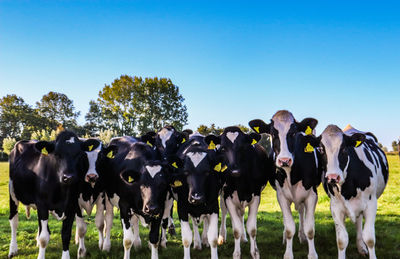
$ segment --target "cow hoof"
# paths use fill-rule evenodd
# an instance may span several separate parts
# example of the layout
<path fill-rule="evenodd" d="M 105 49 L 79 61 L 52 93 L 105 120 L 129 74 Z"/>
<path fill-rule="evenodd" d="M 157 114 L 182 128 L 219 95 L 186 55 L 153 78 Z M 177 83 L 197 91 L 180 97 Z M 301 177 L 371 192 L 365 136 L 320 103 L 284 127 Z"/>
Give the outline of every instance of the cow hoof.
<path fill-rule="evenodd" d="M 241 257 L 241 253 L 239 252 L 234 252 L 233 255 L 233 259 L 240 259 Z"/>
<path fill-rule="evenodd" d="M 106 242 L 106 240 L 103 244 L 102 249 L 102 251 L 109 252 L 111 247 L 111 242 Z"/>
<path fill-rule="evenodd" d="M 199 242 L 195 242 L 193 248 L 197 250 L 201 250 L 202 248 L 201 243 Z"/>
<path fill-rule="evenodd" d="M 223 245 L 225 242 L 225 240 L 223 236 L 221 234 L 218 238 L 218 245 Z"/>
<path fill-rule="evenodd" d="M 208 238 L 207 237 L 203 237 L 202 240 L 202 245 L 206 245 L 204 246 L 209 247 Z"/>
<path fill-rule="evenodd" d="M 166 248 L 167 247 L 166 243 L 167 244 L 166 240 L 162 240 L 164 241 L 160 241 L 160 247 L 162 248 Z"/>
<path fill-rule="evenodd" d="M 175 236 L 176 235 L 176 231 L 174 226 L 172 225 L 168 227 L 168 232 L 171 236 Z"/>
<path fill-rule="evenodd" d="M 284 255 L 284 259 L 293 259 L 294 257 L 293 258 L 293 253 L 288 253 L 287 251 Z"/>
<path fill-rule="evenodd" d="M 81 258 L 86 256 L 86 249 L 80 248 L 79 247 L 78 251 L 77 255 L 79 255 L 76 257 Z"/>
<path fill-rule="evenodd" d="M 133 241 L 133 245 L 135 250 L 139 250 L 142 246 L 141 240 L 139 239 L 137 239 Z"/>
<path fill-rule="evenodd" d="M 359 254 L 360 254 L 365 257 L 368 256 L 368 250 L 364 242 L 362 241 L 358 243 L 357 242 L 357 247 Z"/>
<path fill-rule="evenodd" d="M 298 235 L 299 241 L 301 244 L 302 244 L 307 242 L 307 238 L 305 234 L 303 234 L 305 233 L 301 231 L 301 233 L 300 231 Z"/>
<path fill-rule="evenodd" d="M 260 259 L 260 255 L 258 250 L 256 247 L 256 250 L 252 252 L 251 253 L 252 258 L 255 259 Z"/>
<path fill-rule="evenodd" d="M 16 251 L 10 251 L 8 257 L 9 258 L 11 258 L 17 255 L 18 250 L 14 250 Z"/>

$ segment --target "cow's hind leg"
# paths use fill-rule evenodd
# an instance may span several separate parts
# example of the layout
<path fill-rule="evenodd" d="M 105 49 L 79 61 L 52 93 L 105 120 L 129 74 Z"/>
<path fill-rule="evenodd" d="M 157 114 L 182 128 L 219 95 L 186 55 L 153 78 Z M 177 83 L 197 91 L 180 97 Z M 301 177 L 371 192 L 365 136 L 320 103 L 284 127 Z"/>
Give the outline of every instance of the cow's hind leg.
<path fill-rule="evenodd" d="M 105 236 L 102 249 L 104 250 L 102 251 L 109 251 L 111 247 L 111 230 L 113 222 L 113 218 L 114 214 L 113 210 L 113 206 L 106 195 L 105 196 L 105 211 L 106 209 L 105 216 Z"/>
<path fill-rule="evenodd" d="M 133 245 L 135 250 L 136 250 L 140 249 L 142 244 L 141 243 L 140 235 L 139 230 L 139 219 L 137 215 L 133 215 L 131 219 L 132 224 L 133 228 Z"/>
<path fill-rule="evenodd" d="M 283 241 L 286 242 L 286 248 L 284 256 L 284 259 L 292 259 L 293 257 L 293 251 L 292 247 L 293 243 L 293 237 L 295 233 L 296 230 L 290 206 L 291 202 L 285 198 L 281 191 L 279 187 L 277 189 L 277 199 L 282 211 L 284 224 Z"/>
<path fill-rule="evenodd" d="M 241 251 L 240 246 L 243 229 L 244 229 L 243 222 L 241 215 L 238 214 L 238 210 L 234 203 L 232 202 L 231 198 L 228 197 L 226 200 L 226 204 L 231 217 L 232 224 L 233 228 L 233 232 L 235 241 L 235 244 L 233 256 L 234 259 L 239 259 L 241 256 Z"/>
<path fill-rule="evenodd" d="M 165 205 L 162 219 L 161 230 L 160 246 L 163 248 L 166 248 L 167 239 L 166 234 L 167 236 L 167 229 L 170 223 L 170 217 L 172 217 L 172 215 L 170 214 L 173 208 L 173 198 L 169 196 L 169 194 L 168 193 L 165 203 Z"/>
<path fill-rule="evenodd" d="M 193 242 L 194 244 L 193 248 L 199 250 L 203 249 L 202 248 L 202 246 L 199 232 L 198 225 L 199 225 L 196 218 L 192 217 L 193 232 L 194 234 Z"/>
<path fill-rule="evenodd" d="M 298 234 L 299 242 L 301 243 L 305 243 L 307 240 L 307 238 L 305 234 L 304 228 L 305 220 L 305 207 L 304 203 L 301 203 L 298 208 L 299 216 L 299 230 Z"/>
<path fill-rule="evenodd" d="M 203 222 L 203 229 L 201 237 L 202 241 L 202 244 L 206 246 L 207 247 L 209 247 L 208 237 L 209 223 L 209 217 L 205 216 Z M 217 227 L 218 229 L 218 225 L 217 223 Z"/>
<path fill-rule="evenodd" d="M 221 194 L 220 197 L 221 216 L 221 225 L 220 227 L 218 241 L 218 245 L 221 245 L 226 242 L 226 221 L 227 209 L 226 204 L 224 200 L 223 194 Z"/>
<path fill-rule="evenodd" d="M 363 240 L 362 233 L 362 226 L 363 220 L 363 216 L 362 214 L 356 218 L 356 223 L 357 241 L 357 247 L 358 251 L 361 255 L 366 256 L 368 253 L 368 249 L 366 245 Z"/>
<path fill-rule="evenodd" d="M 377 202 L 376 198 L 372 198 L 372 200 L 369 200 L 366 208 L 364 212 L 365 222 L 362 235 L 364 241 L 368 248 L 369 257 L 370 259 L 374 259 L 376 258 L 375 249 L 375 222 L 377 207 Z"/>
<path fill-rule="evenodd" d="M 104 218 L 104 201 L 105 203 L 104 195 L 106 194 L 100 193 L 98 198 L 96 202 L 96 208 L 95 223 L 96 227 L 98 230 L 99 241 L 98 242 L 99 249 L 102 250 L 104 241 L 104 225 L 105 227 Z"/>
<path fill-rule="evenodd" d="M 80 210 L 77 212 L 76 219 L 76 236 L 78 236 L 78 248 L 77 257 L 80 258 L 85 256 L 86 254 L 86 249 L 84 241 L 85 235 L 87 231 L 87 226 L 85 222 L 82 214 Z"/>
<path fill-rule="evenodd" d="M 250 239 L 250 253 L 253 259 L 258 259 L 261 257 L 260 256 L 256 241 L 257 225 L 257 214 L 260 201 L 260 196 L 254 196 L 253 201 L 249 205 L 249 209 L 247 223 L 246 225 L 248 234 Z"/>
<path fill-rule="evenodd" d="M 309 251 L 308 254 L 308 258 L 311 259 L 317 259 L 318 257 L 315 247 L 314 241 L 315 231 L 315 210 L 318 198 L 317 194 L 316 193 L 312 191 L 309 195 L 305 202 L 305 213 L 304 230 L 307 239 Z"/>
<path fill-rule="evenodd" d="M 18 217 L 18 204 L 19 202 L 10 195 L 10 201 L 9 199 L 10 212 L 9 219 L 11 230 L 11 239 L 10 244 L 8 257 L 10 258 L 16 255 L 18 251 L 17 242 L 17 237 Z M 11 194 L 11 189 L 10 192 Z"/>

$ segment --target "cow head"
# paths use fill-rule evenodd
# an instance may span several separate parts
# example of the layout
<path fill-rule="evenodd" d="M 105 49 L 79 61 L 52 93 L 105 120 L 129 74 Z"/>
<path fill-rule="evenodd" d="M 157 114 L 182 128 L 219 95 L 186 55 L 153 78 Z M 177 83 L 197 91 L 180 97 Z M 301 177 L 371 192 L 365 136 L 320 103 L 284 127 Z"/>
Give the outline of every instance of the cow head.
<path fill-rule="evenodd" d="M 347 168 L 349 164 L 350 158 L 349 153 L 355 150 L 353 148 L 360 146 L 365 140 L 365 135 L 361 133 L 354 133 L 353 135 L 349 136 L 343 133 L 341 129 L 335 125 L 329 125 L 317 139 L 315 144 L 320 146 L 320 151 L 322 158 L 321 162 L 325 173 L 324 177 L 326 182 L 331 185 L 342 185 L 346 179 L 347 173 Z"/>
<path fill-rule="evenodd" d="M 81 149 L 86 152 L 86 157 L 83 161 L 84 165 L 83 165 L 86 170 L 87 167 L 86 173 L 84 177 L 85 182 L 89 183 L 93 188 L 99 177 L 99 174 L 97 169 L 99 157 L 100 153 L 102 149 L 102 145 L 100 141 L 96 139 L 89 139 L 87 140 L 80 140 L 82 141 L 81 145 Z"/>
<path fill-rule="evenodd" d="M 163 208 L 169 186 L 169 173 L 166 169 L 166 165 L 160 161 L 156 159 L 155 151 L 148 145 L 144 143 L 140 142 L 133 144 L 124 162 L 123 170 L 120 174 L 121 179 L 129 186 L 140 189 L 140 193 L 143 204 L 142 210 L 144 214 L 151 216 L 159 216 Z"/>
<path fill-rule="evenodd" d="M 293 165 L 295 157 L 294 156 L 295 145 L 297 133 L 301 132 L 307 135 L 312 135 L 318 122 L 315 118 L 307 118 L 300 122 L 297 122 L 289 111 L 281 110 L 276 113 L 272 118 L 270 123 L 268 124 L 261 120 L 253 120 L 249 122 L 249 126 L 257 133 L 266 133 L 271 135 L 275 161 L 276 166 L 280 168 L 289 168 Z"/>
<path fill-rule="evenodd" d="M 167 158 L 175 154 L 178 150 L 180 146 L 188 140 L 188 134 L 185 132 L 179 132 L 172 126 L 165 126 L 158 132 L 155 138 L 155 144 L 157 149 L 163 160 L 167 160 Z"/>
<path fill-rule="evenodd" d="M 81 142 L 77 136 L 73 132 L 67 131 L 62 131 L 57 137 L 55 141 L 50 142 L 44 141 L 40 141 L 35 144 L 35 148 L 45 157 L 49 158 L 51 162 L 55 164 L 57 169 L 56 173 L 59 181 L 61 183 L 69 185 L 77 181 L 77 179 L 83 177 L 83 170 L 80 166 L 80 162 L 81 162 L 85 154 L 81 149 Z"/>
<path fill-rule="evenodd" d="M 253 145 L 257 143 L 261 139 L 261 135 L 255 133 L 247 134 L 243 133 L 238 127 L 234 126 L 225 128 L 223 133 L 219 136 L 215 136 L 211 135 L 206 137 L 206 142 L 211 145 L 220 145 L 217 149 L 218 154 L 220 155 L 222 160 L 222 164 L 227 166 L 227 170 L 229 174 L 235 177 L 239 177 L 241 174 L 242 165 L 246 164 L 246 157 L 249 151 L 250 151 L 254 148 Z"/>

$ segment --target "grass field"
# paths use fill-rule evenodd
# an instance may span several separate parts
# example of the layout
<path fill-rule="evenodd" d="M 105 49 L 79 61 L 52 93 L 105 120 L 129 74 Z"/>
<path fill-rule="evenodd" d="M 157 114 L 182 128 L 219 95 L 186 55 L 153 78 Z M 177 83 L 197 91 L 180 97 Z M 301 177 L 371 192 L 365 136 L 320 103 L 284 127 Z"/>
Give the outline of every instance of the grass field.
<path fill-rule="evenodd" d="M 379 199 L 376 223 L 376 253 L 378 258 L 400 258 L 400 162 L 398 156 L 389 156 L 390 172 L 388 185 L 384 193 Z M 258 217 L 258 226 L 257 241 L 260 252 L 262 258 L 282 258 L 285 248 L 282 242 L 282 233 L 283 229 L 282 216 L 279 206 L 276 200 L 275 191 L 269 186 L 264 190 Z M 315 240 L 316 248 L 319 258 L 337 258 L 337 253 L 334 224 L 329 209 L 329 199 L 320 185 L 319 190 L 319 200 L 316 211 L 316 235 Z M 86 238 L 86 245 L 88 252 L 88 258 L 123 258 L 122 233 L 121 224 L 119 220 L 119 213 L 116 213 L 112 233 L 112 247 L 109 253 L 100 252 L 97 246 L 98 237 L 94 222 L 94 215 L 85 218 L 89 223 Z M 18 237 L 19 256 L 15 258 L 36 258 L 38 250 L 36 246 L 37 219 L 35 211 L 30 220 L 25 219 L 24 206 L 20 206 Z M 8 253 L 10 238 L 10 229 L 8 219 L 8 163 L 0 163 L 0 258 L 5 258 Z M 49 222 L 51 234 L 49 245 L 46 252 L 47 258 L 60 258 L 62 250 L 60 234 L 61 223 L 52 218 Z M 183 249 L 181 242 L 179 222 L 175 219 L 178 235 L 173 237 L 168 237 L 167 249 L 163 249 L 159 251 L 160 258 L 183 258 Z M 354 224 L 347 220 L 347 227 L 349 234 L 349 244 L 347 251 L 347 258 L 363 258 L 357 253 Z M 141 227 L 142 248 L 138 251 L 131 250 L 131 258 L 150 258 L 150 250 L 147 246 L 147 229 Z M 218 248 L 219 258 L 231 258 L 233 251 L 233 236 L 230 227 L 230 221 L 228 218 L 228 243 Z M 296 235 L 293 246 L 295 258 L 307 258 L 307 245 L 300 244 Z M 192 258 L 210 258 L 209 248 L 203 247 L 203 251 L 191 250 Z M 242 258 L 249 258 L 249 244 L 242 244 Z M 76 258 L 77 246 L 71 241 L 70 252 L 72 258 Z M 295 211 L 296 223 L 298 225 L 298 215 Z"/>

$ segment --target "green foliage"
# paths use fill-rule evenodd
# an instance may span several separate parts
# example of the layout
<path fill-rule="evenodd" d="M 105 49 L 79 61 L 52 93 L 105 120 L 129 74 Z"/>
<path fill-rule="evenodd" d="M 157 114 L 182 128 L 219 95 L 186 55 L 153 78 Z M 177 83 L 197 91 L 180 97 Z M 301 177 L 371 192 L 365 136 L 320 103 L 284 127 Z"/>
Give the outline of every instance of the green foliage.
<path fill-rule="evenodd" d="M 400 140 L 399 142 L 394 140 L 392 143 L 392 147 L 394 152 L 398 152 L 399 150 L 399 146 L 400 142 L 399 144 Z"/>
<path fill-rule="evenodd" d="M 99 138 L 101 140 L 104 145 L 108 145 L 113 137 L 117 137 L 118 136 L 117 132 L 109 129 L 106 130 L 100 130 L 98 139 Z"/>
<path fill-rule="evenodd" d="M 154 131 L 159 129 L 166 124 L 172 125 L 180 131 L 187 122 L 187 110 L 185 105 L 183 105 L 184 98 L 179 93 L 179 88 L 173 84 L 170 79 L 162 78 L 150 78 L 132 77 L 127 75 L 123 75 L 119 78 L 114 80 L 111 85 L 107 85 L 99 92 L 99 96 L 97 104 L 91 102 L 91 109 L 86 116 L 90 121 L 94 123 L 94 119 L 101 113 L 101 121 L 95 121 L 100 123 L 101 127 L 115 130 L 121 135 L 131 135 L 142 134 L 149 131 Z"/>
<path fill-rule="evenodd" d="M 210 127 L 207 126 L 202 124 L 202 125 L 199 126 L 196 131 L 205 136 L 209 135 L 210 134 L 217 135 L 221 135 L 224 129 L 219 127 L 217 127 L 214 123 L 210 125 Z"/>
<path fill-rule="evenodd" d="M 30 139 L 44 141 L 51 141 L 56 139 L 57 131 L 55 130 L 51 130 L 50 132 L 44 129 L 40 130 L 38 130 L 33 132 Z"/>
<path fill-rule="evenodd" d="M 3 142 L 2 149 L 3 147 L 3 152 L 7 154 L 8 155 L 9 155 L 11 151 L 14 147 L 14 146 L 16 143 L 17 142 L 15 138 L 8 137 L 4 139 Z"/>

